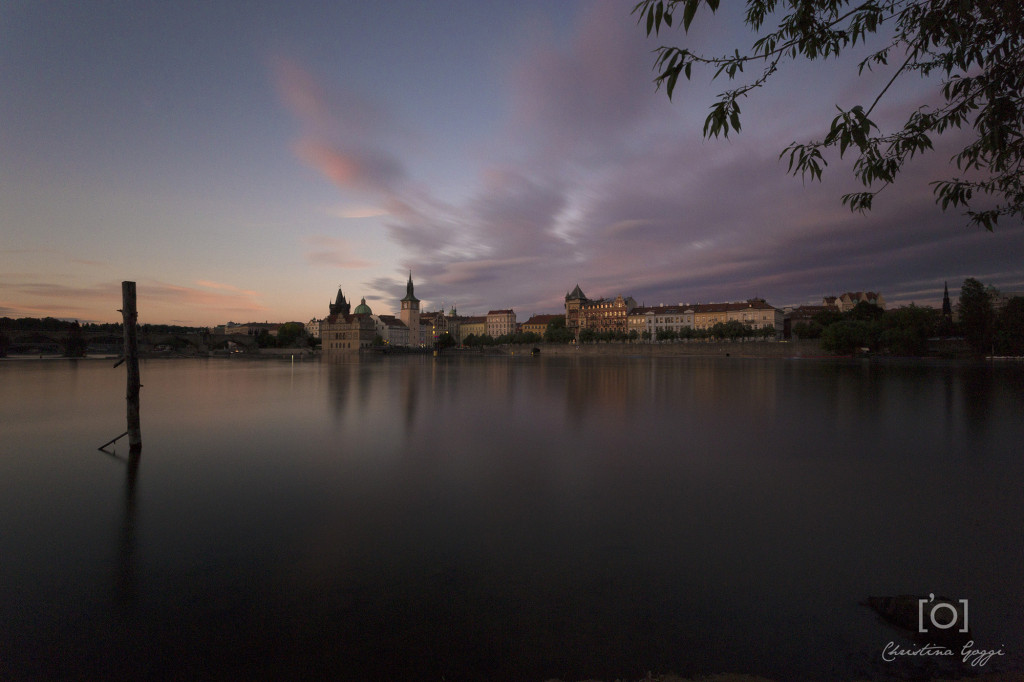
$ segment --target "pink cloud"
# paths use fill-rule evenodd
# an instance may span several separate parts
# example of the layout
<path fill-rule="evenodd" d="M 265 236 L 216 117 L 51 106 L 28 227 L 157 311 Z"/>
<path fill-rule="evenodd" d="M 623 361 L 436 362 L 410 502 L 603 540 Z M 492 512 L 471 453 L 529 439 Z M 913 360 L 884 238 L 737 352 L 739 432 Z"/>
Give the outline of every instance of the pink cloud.
<path fill-rule="evenodd" d="M 399 162 L 379 150 L 343 150 L 312 138 L 307 138 L 298 142 L 295 147 L 295 152 L 298 157 L 342 189 L 359 189 L 389 192 L 403 176 Z"/>
<path fill-rule="evenodd" d="M 209 290 L 156 281 L 139 281 L 137 285 L 138 307 L 141 321 L 158 322 L 169 319 L 190 316 L 194 320 L 202 320 L 191 324 L 211 324 L 222 317 L 261 313 L 267 309 L 258 299 L 261 293 L 221 285 L 221 290 Z M 122 306 L 121 282 L 104 282 L 80 285 L 73 285 L 45 282 L 22 281 L 5 283 L 5 288 L 9 289 L 21 302 L 6 307 L 24 311 L 24 315 L 66 317 L 112 322 L 120 321 L 120 313 L 116 310 Z"/>
<path fill-rule="evenodd" d="M 303 241 L 307 246 L 306 259 L 311 265 L 353 269 L 359 269 L 371 267 L 373 263 L 363 259 L 356 258 L 351 255 L 355 250 L 349 241 L 334 237 L 322 235 L 307 236 Z"/>

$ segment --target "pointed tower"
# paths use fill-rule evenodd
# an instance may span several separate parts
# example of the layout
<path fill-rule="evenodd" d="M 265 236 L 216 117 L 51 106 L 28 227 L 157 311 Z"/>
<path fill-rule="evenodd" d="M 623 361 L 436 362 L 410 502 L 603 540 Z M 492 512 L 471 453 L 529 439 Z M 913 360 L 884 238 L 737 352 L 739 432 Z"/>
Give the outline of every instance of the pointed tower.
<path fill-rule="evenodd" d="M 575 288 L 565 296 L 565 320 L 566 328 L 569 330 L 578 338 L 581 327 L 581 310 L 588 300 L 577 283 Z"/>
<path fill-rule="evenodd" d="M 942 312 L 943 318 L 948 319 L 952 319 L 952 311 L 951 304 L 949 296 L 948 287 L 948 282 L 946 282 L 945 285 L 943 301 L 942 308 Z"/>
<path fill-rule="evenodd" d="M 350 313 L 350 305 L 347 301 L 342 291 L 339 287 L 335 302 L 329 305 L 330 313 L 332 315 L 340 314 L 347 317 Z"/>
<path fill-rule="evenodd" d="M 399 318 L 409 329 L 409 342 L 411 346 L 418 346 L 423 342 L 420 336 L 420 301 L 414 296 L 414 287 L 410 272 L 407 284 L 407 292 L 405 297 L 401 301 L 401 310 Z"/>

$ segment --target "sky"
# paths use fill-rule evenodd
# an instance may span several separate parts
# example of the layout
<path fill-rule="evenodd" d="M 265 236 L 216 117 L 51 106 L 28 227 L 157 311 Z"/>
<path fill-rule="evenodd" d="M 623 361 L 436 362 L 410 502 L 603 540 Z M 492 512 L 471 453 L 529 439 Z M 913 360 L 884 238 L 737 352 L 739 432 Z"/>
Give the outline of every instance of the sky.
<path fill-rule="evenodd" d="M 0 14 L 0 315 L 120 322 L 121 280 L 136 281 L 140 322 L 205 326 L 229 322 L 304 321 L 325 316 L 339 286 L 353 304 L 364 298 L 376 314 L 397 314 L 410 272 L 424 311 L 455 308 L 465 316 L 512 308 L 520 319 L 564 310 L 564 297 L 577 283 L 589 298 L 630 296 L 645 305 L 738 301 L 757 296 L 776 306 L 818 304 L 823 296 L 863 290 L 881 292 L 889 305 L 940 305 L 945 281 L 954 297 L 967 276 L 1004 290 L 1024 290 L 1024 225 L 1006 221 L 991 234 L 936 206 L 928 181 L 951 177 L 957 134 L 943 137 L 861 216 L 840 205 L 841 194 L 860 190 L 848 158 L 831 157 L 821 184 L 788 175 L 779 154 L 791 142 L 822 138 L 838 106 L 869 105 L 890 74 L 856 75 L 856 51 L 838 61 L 786 64 L 770 86 L 741 101 L 743 130 L 727 139 L 702 138 L 708 107 L 729 84 L 699 70 L 669 98 L 653 84 L 654 47 L 670 42 L 718 55 L 752 43 L 736 2 L 713 15 L 702 9 L 688 35 L 677 29 L 649 38 L 630 13 L 635 0 L 311 2 L 49 2 L 6 0 Z M 934 100 L 935 82 L 900 79 L 878 106 L 878 121 L 899 124 L 910 108 Z"/>

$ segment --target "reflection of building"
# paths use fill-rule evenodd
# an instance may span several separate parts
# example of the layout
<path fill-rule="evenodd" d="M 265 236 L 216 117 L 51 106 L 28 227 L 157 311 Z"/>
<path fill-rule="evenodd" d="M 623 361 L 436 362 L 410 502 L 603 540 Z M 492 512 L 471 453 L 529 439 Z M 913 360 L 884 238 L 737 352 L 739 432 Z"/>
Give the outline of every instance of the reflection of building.
<path fill-rule="evenodd" d="M 863 301 L 879 307 L 885 309 L 885 302 L 882 295 L 874 292 L 864 292 L 847 292 L 838 297 L 834 296 L 826 296 L 823 300 L 823 304 L 837 309 L 841 312 L 846 312 L 853 309 L 859 302 Z"/>
<path fill-rule="evenodd" d="M 328 359 L 338 357 L 344 354 L 357 353 L 360 349 L 370 347 L 376 335 L 376 326 L 371 312 L 364 299 L 353 313 L 341 290 L 339 289 L 335 302 L 329 305 L 330 315 L 321 322 L 322 349 Z"/>

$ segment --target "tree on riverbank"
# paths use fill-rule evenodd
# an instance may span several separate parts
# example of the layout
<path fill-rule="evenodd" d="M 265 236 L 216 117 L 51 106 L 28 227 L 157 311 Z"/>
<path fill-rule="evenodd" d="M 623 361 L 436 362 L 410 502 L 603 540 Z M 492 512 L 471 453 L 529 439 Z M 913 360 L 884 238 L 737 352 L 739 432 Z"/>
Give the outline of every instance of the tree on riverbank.
<path fill-rule="evenodd" d="M 862 301 L 853 309 L 845 313 L 830 313 L 814 320 L 826 323 L 820 325 L 821 349 L 841 355 L 850 355 L 866 349 L 872 352 L 882 352 L 899 356 L 922 356 L 928 353 L 928 339 L 936 335 L 942 323 L 942 316 L 934 309 L 912 305 L 888 311 Z"/>
<path fill-rule="evenodd" d="M 804 333 L 819 328 L 822 349 L 841 355 L 853 354 L 861 349 L 901 356 L 922 356 L 928 354 L 928 339 L 933 338 L 962 337 L 972 355 L 983 356 L 992 353 L 1017 356 L 1024 355 L 1024 298 L 1015 297 L 1007 300 L 997 309 L 998 292 L 974 278 L 967 278 L 963 283 L 958 305 L 959 321 L 955 325 L 935 309 L 912 305 L 887 311 L 863 302 L 847 313 L 828 312 L 815 318 L 811 324 L 802 323 L 793 328 L 800 338 L 812 338 Z"/>
<path fill-rule="evenodd" d="M 958 305 L 959 309 L 960 324 L 964 338 L 975 355 L 983 355 L 991 351 L 994 337 L 994 325 L 995 317 L 993 309 L 993 293 L 975 278 L 968 278 L 963 283 Z"/>
<path fill-rule="evenodd" d="M 575 334 L 566 327 L 564 315 L 558 315 L 548 323 L 543 338 L 544 342 L 555 343 L 569 343 L 575 340 Z"/>
<path fill-rule="evenodd" d="M 64 349 L 63 356 L 75 358 L 85 356 L 87 347 L 87 342 L 80 326 L 77 322 L 73 322 L 70 327 L 66 338 L 64 342 Z"/>
<path fill-rule="evenodd" d="M 997 353 L 1012 356 L 1024 356 L 1024 298 L 1015 297 L 1007 301 L 997 317 L 996 334 L 995 344 Z"/>

